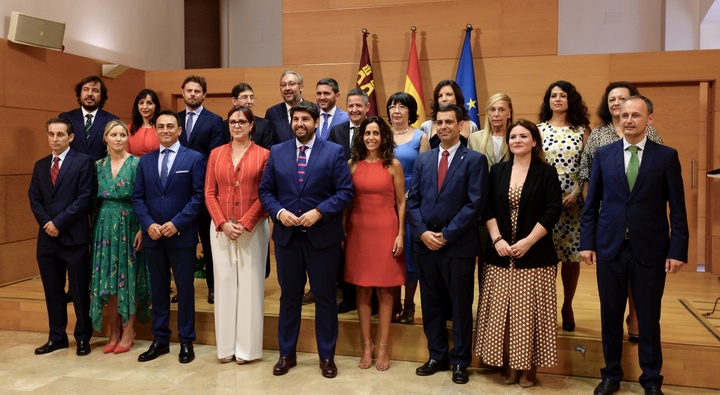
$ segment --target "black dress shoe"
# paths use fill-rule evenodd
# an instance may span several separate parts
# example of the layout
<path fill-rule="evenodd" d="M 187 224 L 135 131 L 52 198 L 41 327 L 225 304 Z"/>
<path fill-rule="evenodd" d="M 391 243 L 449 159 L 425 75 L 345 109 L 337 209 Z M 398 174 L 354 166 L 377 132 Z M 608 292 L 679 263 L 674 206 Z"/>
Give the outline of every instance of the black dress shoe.
<path fill-rule="evenodd" d="M 138 362 L 145 362 L 150 361 L 155 359 L 161 355 L 169 353 L 170 349 L 168 344 L 161 343 L 157 341 L 153 341 L 153 342 L 147 351 L 141 354 L 138 358 Z"/>
<path fill-rule="evenodd" d="M 341 314 L 349 312 L 357 309 L 356 303 L 347 300 L 343 300 L 340 304 L 337 305 L 337 310 L 338 314 Z"/>
<path fill-rule="evenodd" d="M 296 366 L 297 364 L 296 356 L 287 357 L 281 355 L 279 359 L 273 368 L 273 375 L 277 376 L 282 375 L 288 373 L 289 369 Z"/>
<path fill-rule="evenodd" d="M 182 342 L 179 355 L 179 362 L 185 364 L 183 363 L 188 363 L 192 362 L 195 358 L 194 350 L 192 342 Z"/>
<path fill-rule="evenodd" d="M 321 373 L 323 377 L 329 378 L 333 378 L 337 376 L 338 369 L 335 364 L 333 359 L 321 359 L 319 365 L 321 369 Z"/>
<path fill-rule="evenodd" d="M 178 298 L 177 294 L 171 297 L 171 303 L 178 303 Z"/>
<path fill-rule="evenodd" d="M 91 353 L 91 349 L 89 342 L 90 341 L 77 341 L 76 354 L 76 355 L 81 356 L 85 356 Z"/>
<path fill-rule="evenodd" d="M 49 341 L 40 347 L 35 349 L 35 355 L 41 355 L 49 353 L 55 351 L 59 349 L 68 348 L 69 344 L 67 339 L 62 341 Z"/>
<path fill-rule="evenodd" d="M 214 288 L 208 288 L 208 295 L 207 302 L 210 304 L 214 304 Z"/>
<path fill-rule="evenodd" d="M 610 395 L 620 390 L 620 382 L 612 381 L 607 379 L 603 379 L 600 384 L 596 387 L 594 391 L 594 395 Z"/>
<path fill-rule="evenodd" d="M 664 395 L 664 394 L 659 386 L 652 386 L 644 389 L 646 395 Z"/>
<path fill-rule="evenodd" d="M 459 365 L 454 365 L 452 371 L 453 369 L 452 380 L 453 382 L 459 384 L 465 384 L 467 383 L 469 379 L 467 369 L 467 367 Z"/>
<path fill-rule="evenodd" d="M 429 376 L 434 374 L 439 371 L 446 371 L 450 369 L 450 366 L 448 362 L 444 362 L 433 360 L 435 359 L 430 359 L 424 364 L 416 369 L 416 374 L 420 376 Z"/>

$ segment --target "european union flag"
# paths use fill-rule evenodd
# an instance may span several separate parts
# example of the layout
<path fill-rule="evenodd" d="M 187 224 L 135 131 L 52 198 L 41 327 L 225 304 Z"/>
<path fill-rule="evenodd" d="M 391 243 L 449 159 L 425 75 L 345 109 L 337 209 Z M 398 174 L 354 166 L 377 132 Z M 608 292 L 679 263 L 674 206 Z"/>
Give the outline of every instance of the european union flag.
<path fill-rule="evenodd" d="M 465 100 L 464 106 L 468 111 L 470 119 L 480 128 L 482 128 L 479 119 L 479 115 L 477 101 L 477 95 L 475 81 L 474 69 L 471 45 L 471 35 L 472 27 L 467 27 L 466 34 L 460 59 L 456 76 L 456 82 L 460 88 Z"/>

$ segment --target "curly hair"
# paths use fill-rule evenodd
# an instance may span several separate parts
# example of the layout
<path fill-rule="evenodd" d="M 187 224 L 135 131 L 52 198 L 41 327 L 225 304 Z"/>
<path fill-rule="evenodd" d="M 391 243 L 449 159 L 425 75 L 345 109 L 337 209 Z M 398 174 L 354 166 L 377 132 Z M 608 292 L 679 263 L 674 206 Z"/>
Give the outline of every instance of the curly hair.
<path fill-rule="evenodd" d="M 386 168 L 390 167 L 395 156 L 394 151 L 396 145 L 394 140 L 392 131 L 388 124 L 379 116 L 374 115 L 365 119 L 355 134 L 353 138 L 351 157 L 351 164 L 355 164 L 367 158 L 368 152 L 363 139 L 367 126 L 374 123 L 377 124 L 380 130 L 380 143 L 378 155 L 382 161 L 383 166 Z"/>
<path fill-rule="evenodd" d="M 552 83 L 547 89 L 540 109 L 539 118 L 539 122 L 545 122 L 552 118 L 553 113 L 549 103 L 552 89 L 557 86 L 567 94 L 568 102 L 567 120 L 573 128 L 589 125 L 589 116 L 588 109 L 581 96 L 572 83 L 561 80 Z"/>
<path fill-rule="evenodd" d="M 611 82 L 606 88 L 597 111 L 597 115 L 601 120 L 599 126 L 612 123 L 612 115 L 609 108 L 608 103 L 608 97 L 610 92 L 615 89 L 620 88 L 624 88 L 628 89 L 629 93 L 628 99 L 630 97 L 639 95 L 638 89 L 632 84 L 625 81 Z"/>
<path fill-rule="evenodd" d="M 134 104 L 131 112 L 132 114 L 132 122 L 129 131 L 130 135 L 134 135 L 140 127 L 142 127 L 144 122 L 143 118 L 139 111 L 138 106 L 139 102 L 149 96 L 151 100 L 155 105 L 155 111 L 149 123 L 154 127 L 155 121 L 162 110 L 159 101 L 159 99 L 155 91 L 150 89 L 142 89 L 137 95 L 134 101 Z"/>

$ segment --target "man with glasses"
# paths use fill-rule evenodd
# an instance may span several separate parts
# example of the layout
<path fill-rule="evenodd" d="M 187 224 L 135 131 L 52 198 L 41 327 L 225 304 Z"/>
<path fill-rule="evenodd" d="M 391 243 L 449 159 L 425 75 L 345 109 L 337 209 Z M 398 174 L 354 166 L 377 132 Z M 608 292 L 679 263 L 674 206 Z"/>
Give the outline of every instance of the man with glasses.
<path fill-rule="evenodd" d="M 282 74 L 279 86 L 281 94 L 283 98 L 283 102 L 271 107 L 266 111 L 265 118 L 270 121 L 275 132 L 274 143 L 276 144 L 290 140 L 294 138 L 293 132 L 290 126 L 290 109 L 303 100 L 302 95 L 304 87 L 302 78 L 297 72 L 290 70 L 285 70 Z"/>
<path fill-rule="evenodd" d="M 274 133 L 272 125 L 269 120 L 260 117 L 253 112 L 255 125 L 255 130 L 250 139 L 260 146 L 269 150 L 274 143 Z M 253 109 L 255 99 L 253 87 L 246 83 L 239 83 L 232 88 L 232 97 L 231 99 L 233 106 L 244 106 Z M 223 124 L 223 136 L 225 144 L 230 141 L 230 130 L 226 119 Z"/>

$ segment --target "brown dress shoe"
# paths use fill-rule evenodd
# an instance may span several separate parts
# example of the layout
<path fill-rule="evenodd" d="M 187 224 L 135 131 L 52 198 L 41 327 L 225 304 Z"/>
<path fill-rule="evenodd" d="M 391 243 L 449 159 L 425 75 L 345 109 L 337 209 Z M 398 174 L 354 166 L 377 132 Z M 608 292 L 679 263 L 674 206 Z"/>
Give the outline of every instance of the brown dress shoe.
<path fill-rule="evenodd" d="M 285 356 L 280 356 L 278 362 L 274 365 L 273 370 L 273 375 L 277 376 L 286 374 L 291 368 L 296 366 L 297 364 L 296 356 L 287 357 Z"/>
<path fill-rule="evenodd" d="M 338 371 L 333 359 L 321 359 L 319 365 L 321 369 L 322 376 L 328 378 L 333 378 L 337 376 Z"/>

